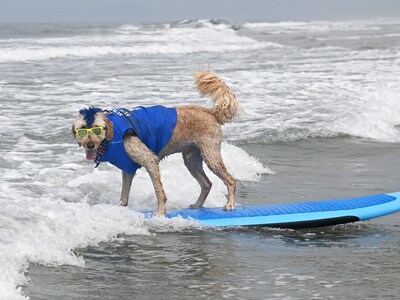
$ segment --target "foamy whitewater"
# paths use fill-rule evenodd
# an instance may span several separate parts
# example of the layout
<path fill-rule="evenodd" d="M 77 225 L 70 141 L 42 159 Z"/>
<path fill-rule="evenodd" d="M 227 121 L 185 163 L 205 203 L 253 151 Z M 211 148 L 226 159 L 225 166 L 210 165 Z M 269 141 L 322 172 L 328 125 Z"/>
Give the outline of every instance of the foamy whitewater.
<path fill-rule="evenodd" d="M 21 287 L 29 283 L 29 264 L 49 266 L 71 265 L 82 266 L 86 263 L 73 250 L 132 235 L 151 235 L 163 230 L 166 220 L 145 220 L 141 210 L 155 207 L 156 202 L 151 182 L 145 170 L 139 170 L 134 180 L 128 209 L 118 207 L 121 180 L 120 170 L 104 163 L 97 169 L 93 169 L 93 163 L 86 161 L 83 151 L 72 138 L 70 128 L 78 110 L 85 106 L 94 105 L 105 108 L 161 104 L 169 106 L 180 104 L 212 105 L 198 95 L 193 83 L 192 72 L 200 68 L 212 67 L 234 90 L 241 105 L 242 114 L 235 122 L 224 126 L 223 158 L 230 172 L 241 182 L 256 182 L 264 175 L 275 174 L 272 170 L 239 146 L 251 143 L 280 143 L 317 137 L 331 138 L 349 136 L 371 139 L 377 142 L 400 142 L 400 20 L 329 22 L 233 23 L 220 20 L 187 20 L 174 23 L 146 25 L 0 25 L 0 97 L 1 101 L 0 130 L 0 299 L 28 299 Z M 184 166 L 180 155 L 174 155 L 161 162 L 161 172 L 168 199 L 167 209 L 186 207 L 197 199 L 199 188 Z M 225 202 L 225 185 L 207 170 L 214 187 L 206 202 L 207 206 L 222 206 Z M 167 221 L 174 232 L 198 226 L 195 222 L 176 220 Z"/>

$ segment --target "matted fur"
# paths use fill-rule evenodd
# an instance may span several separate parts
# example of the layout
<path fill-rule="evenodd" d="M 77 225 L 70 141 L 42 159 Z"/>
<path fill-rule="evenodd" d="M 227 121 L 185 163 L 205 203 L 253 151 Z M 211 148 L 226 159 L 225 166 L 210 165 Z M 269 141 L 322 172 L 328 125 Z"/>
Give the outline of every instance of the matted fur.
<path fill-rule="evenodd" d="M 228 200 L 224 210 L 233 210 L 235 205 L 234 198 L 236 187 L 236 179 L 227 171 L 221 156 L 221 138 L 222 134 L 221 125 L 232 120 L 238 113 L 239 108 L 237 100 L 234 94 L 226 84 L 216 75 L 210 71 L 197 71 L 195 75 L 197 87 L 201 94 L 210 96 L 216 104 L 212 109 L 196 105 L 189 105 L 177 106 L 177 122 L 171 138 L 161 151 L 156 156 L 136 135 L 126 135 L 123 140 L 125 150 L 132 160 L 143 166 L 149 174 L 153 184 L 158 203 L 156 215 L 165 215 L 167 198 L 162 185 L 159 167 L 160 160 L 169 155 L 178 152 L 182 153 L 184 162 L 190 173 L 197 181 L 202 189 L 197 201 L 189 207 L 202 207 L 211 189 L 212 184 L 203 170 L 203 162 L 224 182 L 228 190 Z M 100 137 L 90 135 L 80 138 L 74 134 L 77 141 L 88 151 L 87 143 L 92 142 L 95 146 L 94 151 L 98 148 L 101 139 L 111 140 L 114 133 L 112 122 L 108 119 L 107 115 L 99 112 L 95 117 L 94 126 L 105 126 L 105 133 Z M 127 206 L 132 180 L 135 174 L 122 171 L 122 185 L 120 201 L 120 206 Z M 76 119 L 72 132 L 75 133 L 75 129 L 86 128 L 85 119 L 81 116 Z"/>
<path fill-rule="evenodd" d="M 224 124 L 231 121 L 239 112 L 239 107 L 238 102 L 235 95 L 227 85 L 217 75 L 210 71 L 201 71 L 194 72 L 194 76 L 196 80 L 196 84 L 200 94 L 210 96 L 212 100 L 216 103 L 213 113 L 217 119 L 220 124 Z"/>

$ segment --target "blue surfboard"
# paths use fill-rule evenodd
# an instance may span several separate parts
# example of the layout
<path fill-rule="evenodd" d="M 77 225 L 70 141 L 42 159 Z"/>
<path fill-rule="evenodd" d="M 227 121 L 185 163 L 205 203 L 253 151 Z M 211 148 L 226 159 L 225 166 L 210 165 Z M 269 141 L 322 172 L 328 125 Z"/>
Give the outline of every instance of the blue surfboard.
<path fill-rule="evenodd" d="M 299 202 L 280 204 L 272 204 L 248 206 L 237 206 L 233 211 L 225 211 L 221 208 L 200 208 L 190 209 L 190 208 L 168 211 L 167 218 L 181 217 L 185 219 L 194 219 L 205 225 L 218 226 L 255 226 L 266 227 L 289 228 L 296 229 L 328 226 L 366 220 L 382 216 L 400 211 L 400 192 L 380 194 L 351 198 L 305 202 Z"/>

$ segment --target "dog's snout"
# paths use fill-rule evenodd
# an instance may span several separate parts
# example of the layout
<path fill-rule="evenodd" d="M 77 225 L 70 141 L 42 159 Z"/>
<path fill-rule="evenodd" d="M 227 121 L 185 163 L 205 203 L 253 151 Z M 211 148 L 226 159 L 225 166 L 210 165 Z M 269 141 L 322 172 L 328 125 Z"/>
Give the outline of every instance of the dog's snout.
<path fill-rule="evenodd" d="M 87 144 L 87 148 L 90 150 L 93 150 L 95 147 L 95 143 L 91 141 L 90 140 Z"/>

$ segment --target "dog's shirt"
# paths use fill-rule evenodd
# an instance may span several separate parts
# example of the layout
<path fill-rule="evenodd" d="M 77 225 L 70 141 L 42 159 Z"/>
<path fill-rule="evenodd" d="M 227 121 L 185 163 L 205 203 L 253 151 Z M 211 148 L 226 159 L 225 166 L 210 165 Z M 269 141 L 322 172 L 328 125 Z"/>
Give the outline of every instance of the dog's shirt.
<path fill-rule="evenodd" d="M 115 109 L 105 112 L 106 116 L 113 122 L 114 130 L 114 135 L 112 139 L 107 145 L 104 152 L 99 161 L 105 162 L 109 162 L 120 169 L 128 173 L 133 173 L 142 166 L 129 157 L 125 150 L 123 140 L 125 134 L 130 133 L 135 135 L 150 149 L 157 155 L 168 142 L 172 136 L 177 120 L 177 113 L 175 108 L 169 108 L 162 106 L 158 106 L 146 107 L 140 106 L 135 108 L 131 111 L 123 108 Z"/>

